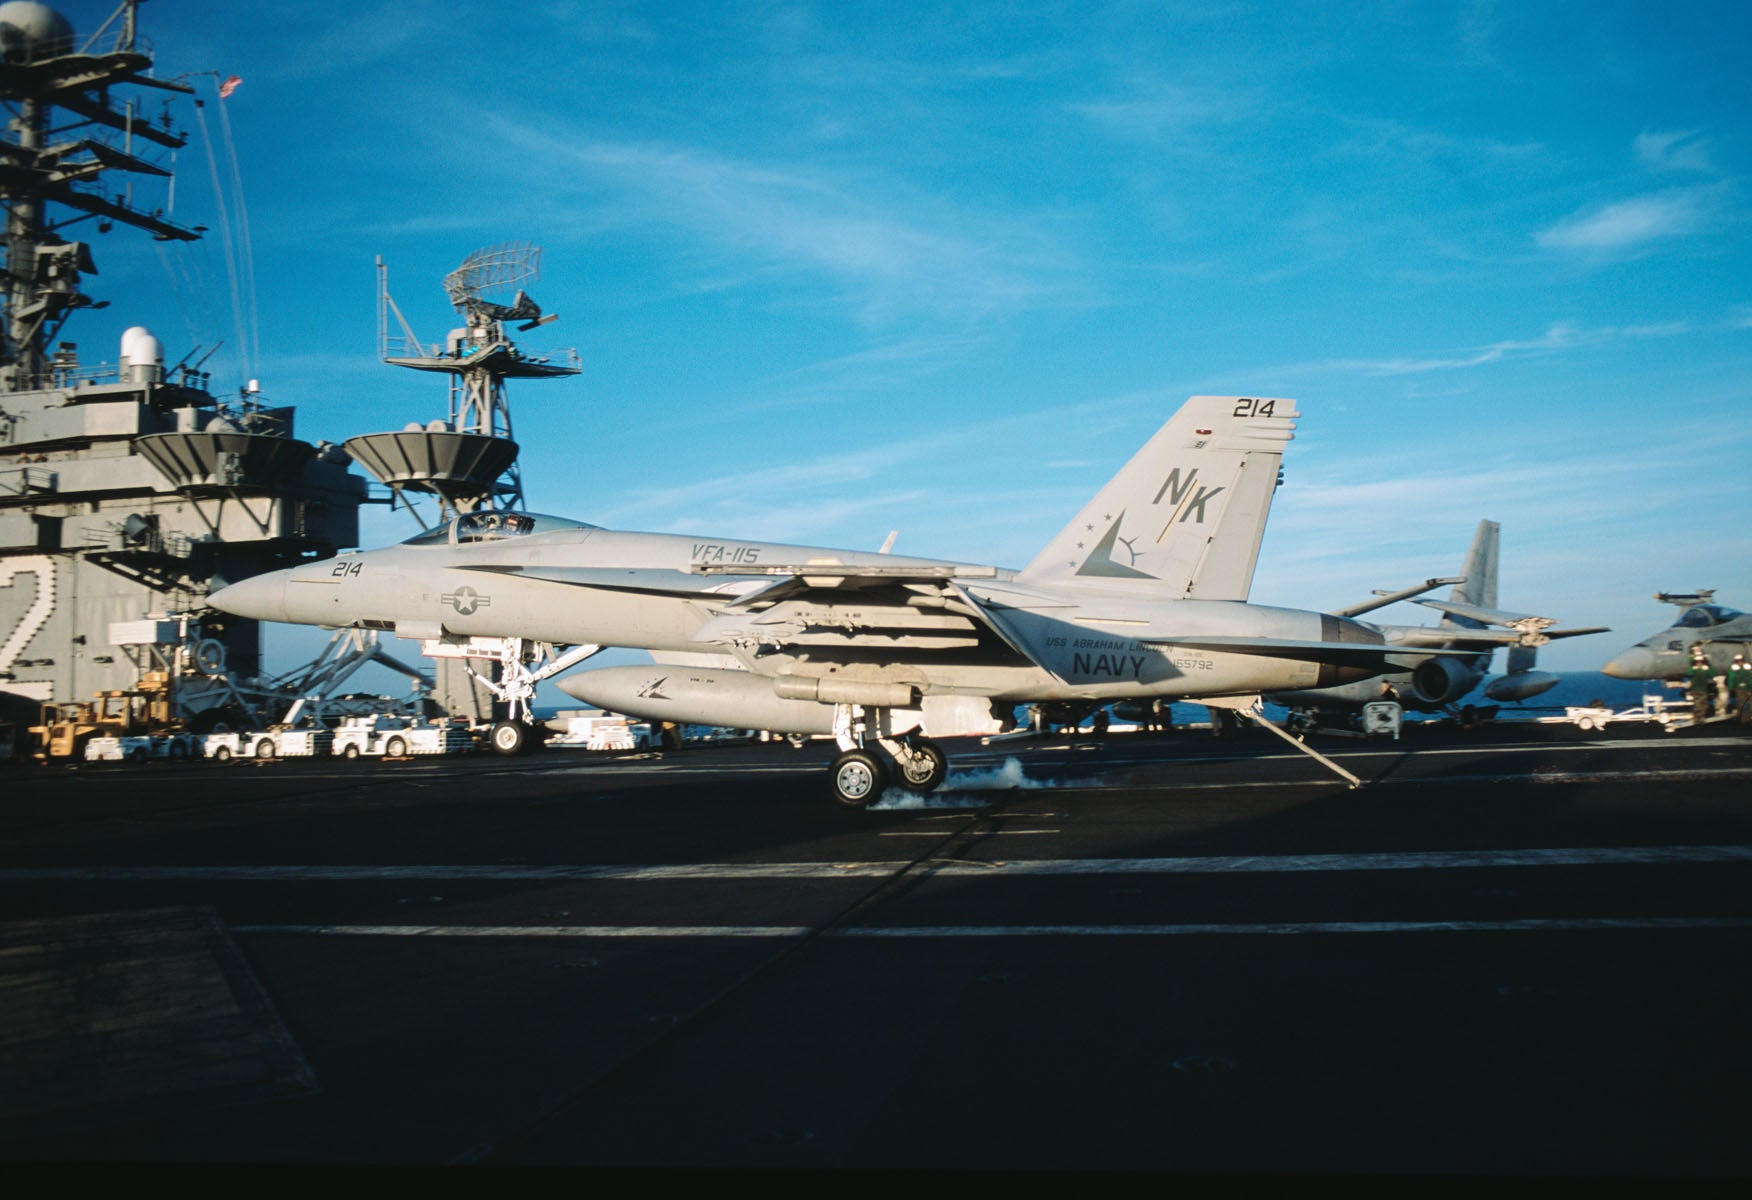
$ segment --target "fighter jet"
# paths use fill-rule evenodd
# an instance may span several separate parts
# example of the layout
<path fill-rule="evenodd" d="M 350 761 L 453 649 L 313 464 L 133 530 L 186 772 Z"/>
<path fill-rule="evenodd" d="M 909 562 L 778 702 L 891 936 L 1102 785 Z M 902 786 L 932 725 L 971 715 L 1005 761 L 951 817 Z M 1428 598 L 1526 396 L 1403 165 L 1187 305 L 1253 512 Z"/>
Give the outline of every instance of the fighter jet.
<path fill-rule="evenodd" d="M 1752 653 L 1752 616 L 1713 603 L 1714 589 L 1685 593 L 1656 593 L 1654 599 L 1679 606 L 1684 612 L 1672 626 L 1648 637 L 1613 657 L 1602 669 L 1605 674 L 1621 679 L 1676 680 L 1685 678 L 1692 644 L 1703 645 L 1708 662 L 1719 673 L 1727 671 L 1735 653 Z"/>
<path fill-rule="evenodd" d="M 1500 523 L 1481 520 L 1458 577 L 1435 579 L 1394 592 L 1376 592 L 1374 599 L 1337 611 L 1334 615 L 1352 618 L 1405 599 L 1434 609 L 1444 614 L 1436 626 L 1375 625 L 1388 645 L 1444 650 L 1440 654 L 1390 663 L 1390 669 L 1375 679 L 1323 689 L 1271 694 L 1267 698 L 1292 709 L 1300 726 L 1309 729 L 1322 723 L 1345 724 L 1367 703 L 1381 699 L 1389 683 L 1402 707 L 1425 712 L 1449 711 L 1486 680 L 1496 648 L 1507 645 L 1507 672 L 1485 683 L 1484 696 L 1499 702 L 1524 700 L 1545 692 L 1558 683 L 1558 675 L 1535 669 L 1537 647 L 1555 639 L 1605 632 L 1603 627 L 1552 629 L 1553 619 L 1497 609 Z M 1444 584 L 1454 585 L 1447 601 L 1415 597 Z"/>
<path fill-rule="evenodd" d="M 241 581 L 212 595 L 214 608 L 262 620 L 386 629 L 424 641 L 427 653 L 503 638 L 502 665 L 522 690 L 500 683 L 504 695 L 532 695 L 530 683 L 609 645 L 687 657 L 686 663 L 583 670 L 558 685 L 582 701 L 637 718 L 835 736 L 841 749 L 829 772 L 834 797 L 846 806 L 868 805 L 892 781 L 922 794 L 940 786 L 948 768 L 938 737 L 1001 732 L 1018 704 L 1155 698 L 1206 701 L 1257 711 L 1260 693 L 1330 686 L 1376 675 L 1386 665 L 1441 652 L 1388 644 L 1379 630 L 1343 616 L 1246 603 L 1282 457 L 1299 415 L 1293 400 L 1208 395 L 1189 399 L 1075 518 L 1021 571 L 959 562 L 725 538 L 621 532 L 540 514 L 476 511 L 388 548 L 342 555 Z M 501 753 L 521 750 L 528 727 L 511 719 L 495 725 L 491 741 Z M 524 667 L 528 645 L 572 647 L 538 672 Z"/>

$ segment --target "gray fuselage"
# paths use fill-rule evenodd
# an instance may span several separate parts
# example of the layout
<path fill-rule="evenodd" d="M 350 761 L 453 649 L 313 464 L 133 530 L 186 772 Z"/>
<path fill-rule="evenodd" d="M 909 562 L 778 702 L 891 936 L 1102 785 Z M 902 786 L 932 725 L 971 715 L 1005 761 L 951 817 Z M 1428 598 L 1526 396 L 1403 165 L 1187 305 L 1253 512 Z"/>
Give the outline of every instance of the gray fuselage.
<path fill-rule="evenodd" d="M 593 644 L 723 656 L 724 664 L 775 678 L 907 685 L 926 695 L 977 695 L 1004 702 L 1239 695 L 1334 684 L 1373 675 L 1375 669 L 1174 643 L 1228 637 L 1379 644 L 1379 635 L 1362 624 L 1316 613 L 1227 601 L 1151 599 L 1131 580 L 1023 586 L 1006 570 L 873 553 L 663 534 L 616 532 L 536 517 L 534 530 L 518 536 L 460 540 L 453 525 L 378 551 L 349 553 L 241 582 L 219 595 L 216 606 L 255 618 L 327 626 L 371 626 L 415 638 L 515 637 L 562 645 Z M 911 571 L 937 571 L 949 596 L 869 576 Z M 743 607 L 735 602 L 796 577 L 802 594 Z"/>

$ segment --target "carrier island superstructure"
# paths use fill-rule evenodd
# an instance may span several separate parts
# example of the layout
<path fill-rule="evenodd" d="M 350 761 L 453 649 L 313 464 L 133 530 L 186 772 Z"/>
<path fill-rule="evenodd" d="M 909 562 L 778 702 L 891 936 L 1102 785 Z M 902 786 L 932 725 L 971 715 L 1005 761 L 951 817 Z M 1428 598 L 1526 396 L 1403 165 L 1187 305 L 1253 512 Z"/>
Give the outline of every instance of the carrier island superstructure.
<path fill-rule="evenodd" d="M 220 401 L 197 366 L 167 365 L 161 342 L 144 324 L 127 328 L 113 348 L 66 341 L 69 318 L 99 304 L 82 290 L 96 266 L 88 237 L 124 226 L 165 242 L 192 241 L 203 233 L 131 202 L 113 176 L 137 179 L 169 175 L 161 160 L 187 140 L 155 106 L 193 88 L 152 74 L 151 53 L 136 34 L 131 1 L 97 34 L 80 38 L 66 19 L 46 5 L 14 1 L 0 5 L 0 94 L 11 118 L 0 140 L 0 199 L 6 208 L 4 277 L 0 285 L 0 719 L 28 724 L 42 702 L 74 700 L 137 683 L 145 654 L 198 659 L 176 665 L 215 678 L 260 672 L 260 640 L 254 622 L 212 619 L 192 645 L 178 645 L 180 615 L 201 611 L 205 595 L 224 583 L 356 544 L 367 484 L 341 448 L 296 439 L 291 408 L 261 406 L 242 388 L 236 400 Z M 161 320 L 172 306 L 154 306 Z"/>

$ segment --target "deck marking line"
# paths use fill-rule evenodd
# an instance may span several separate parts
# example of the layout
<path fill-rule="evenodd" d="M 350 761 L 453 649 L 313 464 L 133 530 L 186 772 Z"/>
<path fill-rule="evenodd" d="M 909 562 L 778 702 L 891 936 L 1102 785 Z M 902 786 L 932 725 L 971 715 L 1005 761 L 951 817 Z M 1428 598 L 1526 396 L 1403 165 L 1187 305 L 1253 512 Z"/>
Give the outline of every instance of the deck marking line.
<path fill-rule="evenodd" d="M 917 940 L 946 938 L 1254 936 L 1520 932 L 1731 930 L 1752 928 L 1752 917 L 1646 917 L 1642 918 L 1538 918 L 1495 920 L 1278 922 L 1242 924 L 991 925 L 977 926 L 861 926 L 817 931 L 807 926 L 526 926 L 251 924 L 230 927 L 233 934 L 405 937 L 583 938 L 800 938 L 816 933 L 826 938 Z"/>
<path fill-rule="evenodd" d="M 51 881 L 108 882 L 213 881 L 266 882 L 335 882 L 380 880 L 517 881 L 627 881 L 873 878 L 903 870 L 908 863 L 875 861 L 850 863 L 815 862 L 629 865 L 253 865 L 0 867 L 0 883 Z M 1010 859 L 992 865 L 1009 874 L 1048 875 L 1283 873 L 1696 864 L 1752 863 L 1752 845 L 1680 846 L 1381 852 L 1340 854 L 1154 857 L 1146 858 Z M 945 865 L 937 871 L 990 875 L 993 866 Z"/>

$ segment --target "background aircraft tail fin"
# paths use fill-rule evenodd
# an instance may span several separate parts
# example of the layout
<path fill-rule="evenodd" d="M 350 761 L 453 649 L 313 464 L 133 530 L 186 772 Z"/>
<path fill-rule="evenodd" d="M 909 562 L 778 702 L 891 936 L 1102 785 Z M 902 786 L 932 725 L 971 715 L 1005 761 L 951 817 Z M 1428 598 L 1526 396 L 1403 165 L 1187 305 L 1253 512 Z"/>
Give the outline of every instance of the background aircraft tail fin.
<path fill-rule="evenodd" d="M 1496 609 L 1498 602 L 1498 565 L 1500 538 L 1500 523 L 1481 519 L 1460 573 L 1462 580 L 1453 587 L 1450 597 L 1451 602 L 1486 609 Z M 1485 623 L 1477 621 L 1462 621 L 1452 616 L 1445 616 L 1443 621 L 1452 621 L 1473 628 L 1483 628 Z"/>
<path fill-rule="evenodd" d="M 1293 400 L 1226 396 L 1193 396 L 1018 576 L 1020 582 L 1134 583 L 1156 598 L 1247 599 L 1286 443 L 1292 438 L 1298 413 Z"/>

